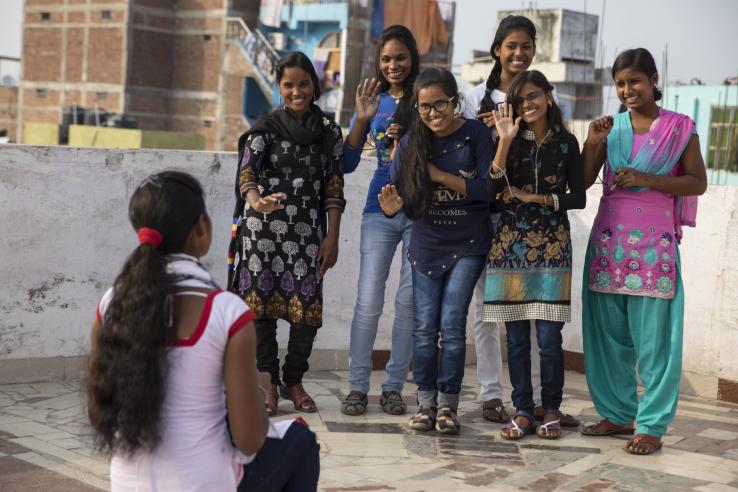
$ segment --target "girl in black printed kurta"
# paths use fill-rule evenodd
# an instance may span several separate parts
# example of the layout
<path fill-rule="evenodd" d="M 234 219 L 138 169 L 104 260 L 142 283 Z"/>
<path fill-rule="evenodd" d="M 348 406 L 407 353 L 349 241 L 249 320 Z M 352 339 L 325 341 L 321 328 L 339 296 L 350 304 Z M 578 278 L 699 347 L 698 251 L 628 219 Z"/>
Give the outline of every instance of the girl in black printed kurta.
<path fill-rule="evenodd" d="M 291 323 L 288 351 L 282 370 L 284 386 L 280 386 L 283 397 L 290 399 L 298 411 L 315 411 L 315 404 L 302 387 L 301 380 L 308 367 L 308 359 L 317 330 L 322 324 L 322 281 L 324 273 L 336 263 L 340 215 L 344 208 L 342 167 L 343 143 L 340 128 L 313 103 L 320 95 L 317 78 L 310 62 L 303 53 L 289 53 L 277 64 L 277 79 L 285 107 L 274 111 L 261 119 L 239 141 L 239 169 L 236 187 L 240 203 L 237 207 L 236 225 L 230 251 L 232 262 L 229 288 L 241 295 L 256 315 L 257 349 L 257 367 L 272 375 L 272 384 L 267 395 L 267 409 L 273 415 L 277 410 L 277 388 L 280 383 L 276 323 L 279 318 Z"/>
<path fill-rule="evenodd" d="M 561 331 L 565 322 L 570 322 L 570 294 L 572 263 L 572 251 L 567 210 L 583 208 L 586 202 L 578 141 L 564 127 L 559 109 L 552 96 L 553 87 L 539 71 L 520 72 L 513 80 L 508 90 L 504 114 L 512 113 L 521 128 L 519 132 L 500 133 L 498 151 L 504 155 L 510 186 L 502 195 L 504 206 L 489 252 L 485 288 L 485 299 L 482 320 L 493 322 L 506 322 L 509 376 L 513 387 L 512 398 L 516 413 L 511 422 L 502 428 L 502 438 L 517 439 L 534 432 L 541 438 L 554 439 L 561 436 L 560 408 L 564 378 L 564 364 Z M 534 409 L 530 352 L 530 320 L 534 320 L 540 353 L 541 395 L 544 411 L 544 423 L 536 429 L 533 413 Z"/>

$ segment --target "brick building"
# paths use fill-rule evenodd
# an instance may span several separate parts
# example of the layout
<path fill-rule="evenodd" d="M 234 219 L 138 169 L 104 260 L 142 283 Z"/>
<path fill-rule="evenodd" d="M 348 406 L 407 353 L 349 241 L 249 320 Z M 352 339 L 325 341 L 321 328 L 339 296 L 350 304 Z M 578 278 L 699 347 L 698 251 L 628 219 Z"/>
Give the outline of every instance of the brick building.
<path fill-rule="evenodd" d="M 242 112 L 242 82 L 249 68 L 229 52 L 225 31 L 228 16 L 237 16 L 255 24 L 259 0 L 94 0 L 25 0 L 23 39 L 22 72 L 18 105 L 18 131 L 22 132 L 24 122 L 60 123 L 63 108 L 74 104 L 87 108 L 96 107 L 135 118 L 140 129 L 199 133 L 205 136 L 207 149 L 228 149 L 233 147 L 234 137 L 246 127 Z"/>

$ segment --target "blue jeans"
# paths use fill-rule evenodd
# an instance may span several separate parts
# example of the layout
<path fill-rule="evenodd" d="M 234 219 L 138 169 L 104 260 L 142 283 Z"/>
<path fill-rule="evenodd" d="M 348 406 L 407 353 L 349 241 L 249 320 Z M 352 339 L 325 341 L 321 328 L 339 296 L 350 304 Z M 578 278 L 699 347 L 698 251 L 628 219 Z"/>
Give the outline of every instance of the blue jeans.
<path fill-rule="evenodd" d="M 547 412 L 554 412 L 559 409 L 562 399 L 564 380 L 564 357 L 561 333 L 564 323 L 545 320 L 535 320 L 537 339 L 540 350 L 540 372 L 542 405 Z M 516 409 L 532 413 L 534 409 L 533 391 L 531 382 L 530 339 L 530 320 L 520 320 L 522 321 L 506 322 L 508 353 L 508 363 L 510 378 L 513 387 L 512 396 L 512 402 Z"/>
<path fill-rule="evenodd" d="M 480 275 L 486 260 L 484 255 L 461 257 L 445 274 L 437 278 L 430 278 L 424 274 L 413 269 L 413 287 L 415 302 L 415 330 L 413 336 L 413 367 L 414 380 L 418 387 L 418 404 L 423 407 L 449 406 L 453 409 L 458 409 L 459 395 L 464 372 L 467 313 L 476 282 Z M 438 353 L 439 333 L 442 352 L 439 360 Z"/>
<path fill-rule="evenodd" d="M 407 250 L 409 245 L 411 221 L 401 212 L 390 219 L 381 213 L 365 213 L 362 218 L 360 248 L 361 257 L 357 299 L 351 326 L 349 357 L 349 390 L 365 393 L 369 392 L 369 381 L 372 369 L 372 355 L 379 318 L 383 311 L 385 288 L 391 265 L 398 244 L 402 241 L 402 250 L 399 285 L 395 297 L 395 317 L 392 330 L 391 355 L 386 367 L 387 377 L 381 386 L 383 391 L 401 391 L 406 380 L 412 351 L 413 317 L 413 298 L 411 268 L 407 259 Z"/>

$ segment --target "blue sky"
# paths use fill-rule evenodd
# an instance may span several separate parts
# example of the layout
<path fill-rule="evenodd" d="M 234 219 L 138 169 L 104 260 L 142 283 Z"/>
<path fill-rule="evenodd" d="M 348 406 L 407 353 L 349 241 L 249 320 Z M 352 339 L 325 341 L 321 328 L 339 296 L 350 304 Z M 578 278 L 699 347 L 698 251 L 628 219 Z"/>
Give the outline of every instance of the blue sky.
<path fill-rule="evenodd" d="M 605 13 L 602 38 L 605 49 L 604 65 L 611 65 L 617 53 L 627 48 L 644 47 L 650 50 L 660 65 L 664 48 L 668 42 L 669 60 L 669 81 L 680 80 L 687 82 L 695 76 L 710 84 L 721 83 L 726 77 L 738 75 L 738 34 L 738 0 L 539 0 L 532 2 L 528 0 L 457 0 L 457 27 L 454 42 L 454 65 L 468 61 L 472 49 L 488 50 L 495 30 L 497 10 L 518 9 L 532 4 L 539 8 L 563 8 L 594 13 L 600 16 L 605 1 Z M 0 0 L 0 55 L 20 57 L 21 47 L 22 0 Z M 5 75 L 11 67 L 2 66 L 1 71 Z"/>

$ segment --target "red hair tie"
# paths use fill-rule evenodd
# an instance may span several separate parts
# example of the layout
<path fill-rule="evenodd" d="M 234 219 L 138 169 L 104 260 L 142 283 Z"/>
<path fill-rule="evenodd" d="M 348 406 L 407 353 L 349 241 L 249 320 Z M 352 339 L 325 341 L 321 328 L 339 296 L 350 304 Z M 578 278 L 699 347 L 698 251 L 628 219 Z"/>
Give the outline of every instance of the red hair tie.
<path fill-rule="evenodd" d="M 138 231 L 138 238 L 140 244 L 148 244 L 155 248 L 156 248 L 162 243 L 163 239 L 161 233 L 154 229 L 145 227 L 141 227 Z"/>

